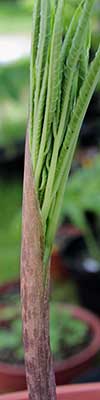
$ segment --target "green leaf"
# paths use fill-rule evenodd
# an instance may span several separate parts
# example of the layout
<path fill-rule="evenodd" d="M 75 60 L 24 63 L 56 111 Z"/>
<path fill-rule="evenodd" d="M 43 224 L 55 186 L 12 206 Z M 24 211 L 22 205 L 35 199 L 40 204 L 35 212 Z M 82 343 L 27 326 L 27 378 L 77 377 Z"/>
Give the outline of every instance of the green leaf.
<path fill-rule="evenodd" d="M 7 330 L 2 330 L 1 328 L 0 333 L 0 350 L 7 349 L 12 349 L 17 346 L 19 342 L 19 338 L 14 334 L 12 334 L 14 333 Z"/>

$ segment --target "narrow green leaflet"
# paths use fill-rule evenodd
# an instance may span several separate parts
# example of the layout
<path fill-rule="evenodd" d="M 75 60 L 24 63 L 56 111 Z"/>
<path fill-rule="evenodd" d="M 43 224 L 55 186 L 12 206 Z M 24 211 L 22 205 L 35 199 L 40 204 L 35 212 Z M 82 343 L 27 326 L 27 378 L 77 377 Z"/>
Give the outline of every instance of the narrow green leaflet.
<path fill-rule="evenodd" d="M 33 118 L 34 100 L 35 80 L 35 63 L 37 51 L 39 34 L 40 18 L 40 6 L 41 2 L 40 0 L 36 0 L 34 6 L 33 18 L 32 27 L 32 40 L 31 53 L 31 57 L 30 74 L 30 147 L 32 144 L 33 126 Z"/>
<path fill-rule="evenodd" d="M 53 30 L 51 43 L 50 60 L 49 72 L 48 81 L 47 97 L 43 128 L 42 132 L 41 139 L 39 154 L 36 171 L 35 178 L 36 176 L 36 186 L 38 190 L 39 185 L 39 181 L 44 160 L 44 153 L 48 136 L 50 132 L 51 122 L 53 121 L 53 117 L 56 109 L 57 100 L 59 92 L 59 85 L 60 63 L 60 54 L 62 42 L 62 15 L 64 0 L 60 0 L 55 17 L 54 27 Z"/>

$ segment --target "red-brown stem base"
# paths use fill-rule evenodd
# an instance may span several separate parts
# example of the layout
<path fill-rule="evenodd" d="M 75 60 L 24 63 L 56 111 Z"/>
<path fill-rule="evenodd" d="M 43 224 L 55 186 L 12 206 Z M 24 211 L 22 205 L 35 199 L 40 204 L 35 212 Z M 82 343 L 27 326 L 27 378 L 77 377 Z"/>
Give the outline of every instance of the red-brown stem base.
<path fill-rule="evenodd" d="M 32 171 L 28 140 L 27 136 L 25 158 L 24 188 L 23 195 L 23 213 L 22 246 L 21 269 L 21 295 L 22 309 L 23 331 L 23 336 L 25 356 L 26 374 L 27 383 L 30 400 L 56 400 L 56 395 L 55 380 L 54 376 L 52 359 L 50 350 L 49 331 L 49 284 L 50 278 L 48 273 L 47 285 L 44 289 L 43 280 L 43 239 L 41 221 L 37 199 Z"/>

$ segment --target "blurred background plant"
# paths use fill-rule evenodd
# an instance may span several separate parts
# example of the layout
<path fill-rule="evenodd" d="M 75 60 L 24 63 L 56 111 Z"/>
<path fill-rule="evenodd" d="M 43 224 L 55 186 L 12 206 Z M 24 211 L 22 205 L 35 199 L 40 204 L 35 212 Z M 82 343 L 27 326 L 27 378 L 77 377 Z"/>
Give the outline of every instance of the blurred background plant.
<path fill-rule="evenodd" d="M 76 172 L 70 177 L 64 197 L 64 201 L 63 205 L 62 218 L 69 217 L 71 223 L 78 227 L 83 234 L 86 244 L 89 255 L 90 256 L 95 259 L 100 263 L 100 250 L 99 246 L 100 234 L 100 156 L 96 156 L 92 163 L 88 166 L 89 167 L 85 166 Z M 90 225 L 88 218 L 89 213 L 94 214 L 95 218 L 95 227 Z M 96 230 L 96 238 L 95 235 L 94 230 Z"/>
<path fill-rule="evenodd" d="M 0 284 L 5 281 L 9 281 L 12 279 L 16 278 L 19 274 L 20 251 L 21 231 L 21 195 L 22 189 L 20 181 L 18 179 L 9 181 L 7 180 L 0 179 Z"/>
<path fill-rule="evenodd" d="M 22 149 L 22 154 L 24 147 L 24 142 L 26 126 L 28 113 L 28 87 L 29 65 L 29 59 L 22 58 L 16 62 L 15 61 L 9 64 L 1 65 L 0 68 L 0 116 L 0 149 L 5 151 L 5 158 L 15 157 L 16 153 L 16 147 L 19 143 L 19 148 L 21 143 L 23 144 Z"/>

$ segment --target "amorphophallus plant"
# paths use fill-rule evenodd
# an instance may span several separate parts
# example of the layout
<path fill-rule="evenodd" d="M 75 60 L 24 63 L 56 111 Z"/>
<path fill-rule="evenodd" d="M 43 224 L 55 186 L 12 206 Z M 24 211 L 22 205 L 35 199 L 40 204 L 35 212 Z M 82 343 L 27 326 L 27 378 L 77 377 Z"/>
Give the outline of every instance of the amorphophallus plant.
<path fill-rule="evenodd" d="M 95 1 L 91 0 L 73 1 L 75 3 L 74 12 L 69 25 L 65 27 L 64 8 L 66 5 L 66 13 L 69 0 L 54 0 L 51 5 L 50 0 L 35 0 L 34 5 L 31 59 L 30 94 L 30 114 L 26 140 L 23 209 L 22 265 L 21 272 L 21 286 L 23 333 L 27 383 L 30 400 L 55 400 L 56 396 L 55 382 L 52 357 L 50 349 L 49 332 L 49 300 L 50 278 L 50 259 L 53 242 L 57 227 L 65 188 L 80 130 L 86 111 L 95 88 L 100 74 L 100 46 L 93 60 L 89 66 L 90 30 L 90 22 L 92 9 Z"/>

